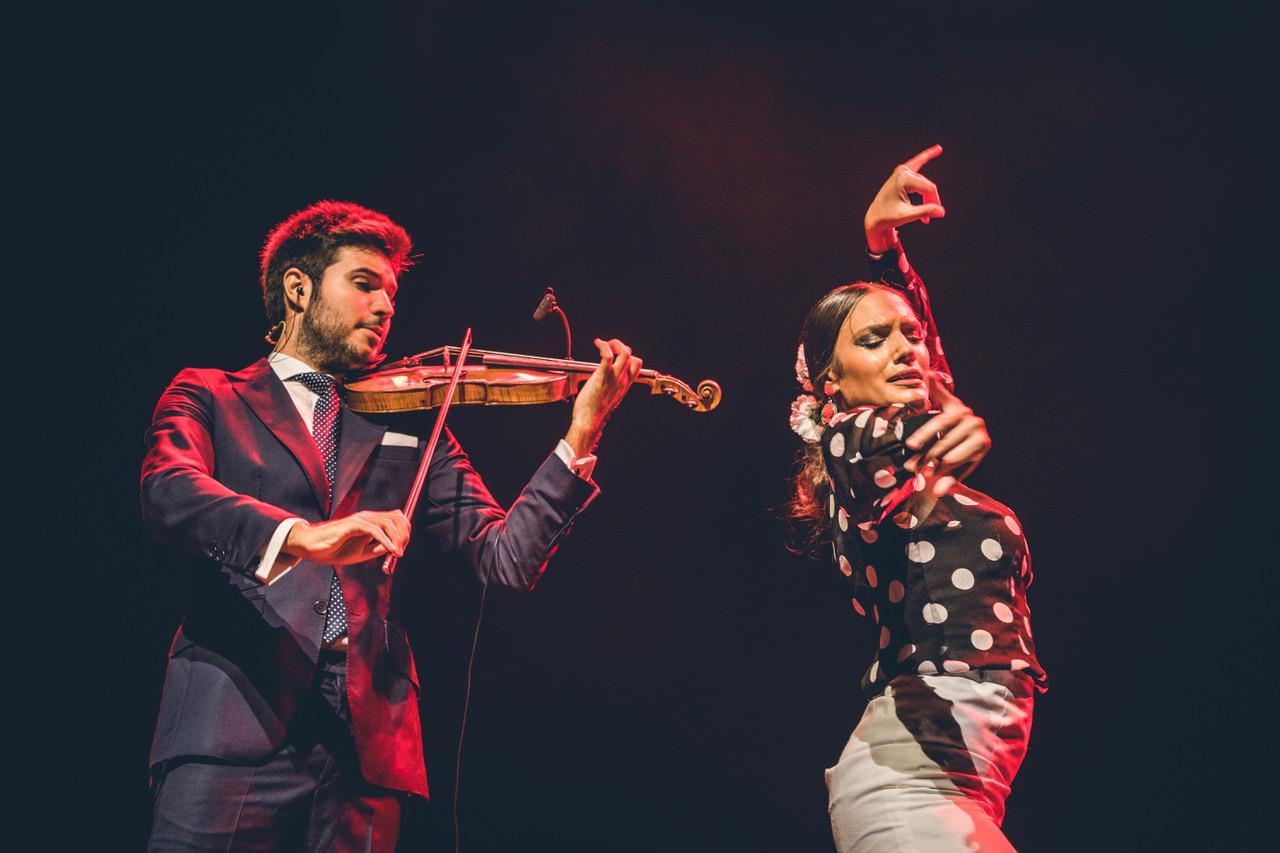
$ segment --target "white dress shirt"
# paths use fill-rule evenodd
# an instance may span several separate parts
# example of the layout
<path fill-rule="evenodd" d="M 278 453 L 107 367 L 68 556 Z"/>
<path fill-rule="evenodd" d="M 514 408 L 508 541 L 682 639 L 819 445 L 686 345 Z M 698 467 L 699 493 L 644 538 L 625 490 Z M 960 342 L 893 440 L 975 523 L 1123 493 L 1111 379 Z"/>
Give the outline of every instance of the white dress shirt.
<path fill-rule="evenodd" d="M 273 353 L 267 361 L 288 392 L 309 435 L 312 431 L 314 408 L 319 396 L 300 381 L 286 381 L 297 374 L 318 371 L 301 360 L 282 353 Z M 281 522 L 268 542 L 255 573 L 258 578 L 269 584 L 277 580 L 296 565 L 298 560 L 280 552 L 290 529 L 301 519 L 292 517 Z M 561 438 L 554 452 L 574 474 L 585 480 L 591 481 L 597 459 L 595 455 L 578 457 L 575 450 Z M 383 443 L 416 446 L 417 438 L 389 432 L 384 435 Z"/>

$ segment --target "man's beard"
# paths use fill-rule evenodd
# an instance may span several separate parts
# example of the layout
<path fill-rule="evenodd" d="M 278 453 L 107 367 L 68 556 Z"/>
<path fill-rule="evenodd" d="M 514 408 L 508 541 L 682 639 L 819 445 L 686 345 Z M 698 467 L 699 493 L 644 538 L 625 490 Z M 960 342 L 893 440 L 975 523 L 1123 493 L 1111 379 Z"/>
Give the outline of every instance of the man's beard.
<path fill-rule="evenodd" d="M 322 301 L 317 299 L 312 302 L 311 310 L 304 312 L 301 320 L 299 344 L 298 348 L 316 368 L 327 373 L 343 373 L 365 365 L 366 361 L 350 340 L 352 328 L 344 326 L 327 312 Z"/>

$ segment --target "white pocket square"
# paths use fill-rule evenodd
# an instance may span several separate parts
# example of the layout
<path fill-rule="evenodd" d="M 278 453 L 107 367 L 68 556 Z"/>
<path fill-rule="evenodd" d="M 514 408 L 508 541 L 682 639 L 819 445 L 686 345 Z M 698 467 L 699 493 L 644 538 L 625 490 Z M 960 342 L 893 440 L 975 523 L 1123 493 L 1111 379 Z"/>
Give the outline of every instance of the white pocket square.
<path fill-rule="evenodd" d="M 418 439 L 414 436 L 391 431 L 387 431 L 383 436 L 381 440 L 381 445 L 417 447 Z"/>

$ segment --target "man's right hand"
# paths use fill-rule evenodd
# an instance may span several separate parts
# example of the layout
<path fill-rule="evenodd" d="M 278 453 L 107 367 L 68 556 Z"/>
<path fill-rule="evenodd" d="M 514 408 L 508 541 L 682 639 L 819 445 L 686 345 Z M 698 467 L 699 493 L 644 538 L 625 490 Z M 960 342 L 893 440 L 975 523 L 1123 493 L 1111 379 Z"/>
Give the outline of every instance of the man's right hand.
<path fill-rule="evenodd" d="M 360 511 L 350 516 L 316 524 L 300 521 L 291 528 L 281 550 L 292 557 L 329 565 L 346 565 L 361 562 L 390 553 L 401 558 L 410 536 L 410 524 L 402 510 L 388 511 Z"/>

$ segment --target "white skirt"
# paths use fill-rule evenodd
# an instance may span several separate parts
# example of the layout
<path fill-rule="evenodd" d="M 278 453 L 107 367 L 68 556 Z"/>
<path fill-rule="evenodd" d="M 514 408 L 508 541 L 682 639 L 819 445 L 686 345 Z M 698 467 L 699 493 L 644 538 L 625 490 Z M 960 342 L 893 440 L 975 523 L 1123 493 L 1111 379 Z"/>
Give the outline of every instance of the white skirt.
<path fill-rule="evenodd" d="M 1032 720 L 1034 684 L 1027 676 L 1005 671 L 982 671 L 977 677 L 903 675 L 894 679 L 882 695 L 871 700 L 836 765 L 826 771 L 830 815 L 836 847 L 842 853 L 989 851 L 1014 850 L 999 828 L 1004 816 L 1004 802 L 1026 751 Z"/>

